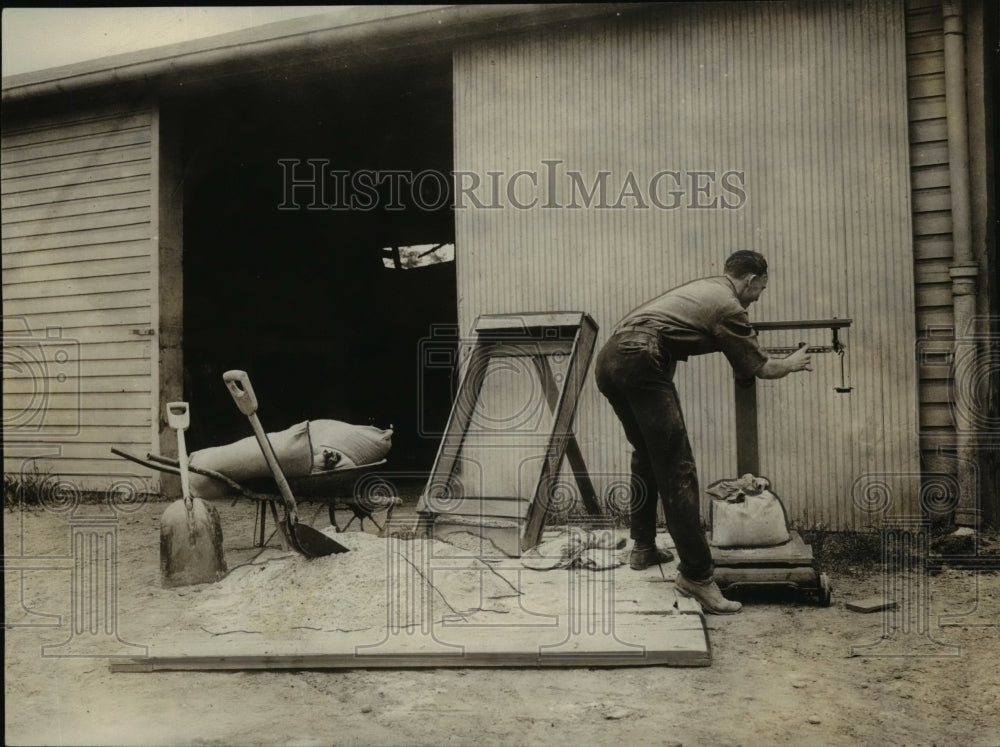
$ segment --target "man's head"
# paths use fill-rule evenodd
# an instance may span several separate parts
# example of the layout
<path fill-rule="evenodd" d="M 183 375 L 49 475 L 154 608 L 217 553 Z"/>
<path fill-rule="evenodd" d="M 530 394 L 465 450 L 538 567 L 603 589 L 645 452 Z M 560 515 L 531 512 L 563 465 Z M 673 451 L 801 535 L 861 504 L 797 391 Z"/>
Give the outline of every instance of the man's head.
<path fill-rule="evenodd" d="M 759 253 L 749 250 L 739 250 L 730 255 L 727 259 L 724 266 L 724 272 L 733 282 L 739 301 L 745 308 L 758 299 L 767 285 L 768 279 L 768 268 L 766 259 Z"/>

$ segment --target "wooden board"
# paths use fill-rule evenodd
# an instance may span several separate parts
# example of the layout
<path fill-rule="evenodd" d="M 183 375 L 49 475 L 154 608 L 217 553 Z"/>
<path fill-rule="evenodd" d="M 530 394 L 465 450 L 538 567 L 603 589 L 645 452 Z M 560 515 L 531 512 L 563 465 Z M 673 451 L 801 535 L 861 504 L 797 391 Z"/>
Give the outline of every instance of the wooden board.
<path fill-rule="evenodd" d="M 377 638 L 360 633 L 344 633 L 287 642 L 275 641 L 263 645 L 250 642 L 220 642 L 181 650 L 154 652 L 152 656 L 113 662 L 110 669 L 115 672 L 145 672 L 179 670 L 236 670 L 347 669 L 444 667 L 648 666 L 652 665 L 707 666 L 711 661 L 707 635 L 698 615 L 696 616 L 652 617 L 650 621 L 622 622 L 606 635 L 569 635 L 554 627 L 530 631 L 522 629 L 507 631 L 500 635 L 492 628 L 447 629 L 438 625 L 425 634 L 403 631 Z"/>
<path fill-rule="evenodd" d="M 807 566 L 813 563 L 813 553 L 810 545 L 806 545 L 799 534 L 794 531 L 790 531 L 790 542 L 774 547 L 748 548 L 727 548 L 711 547 L 713 561 L 717 567 L 764 566 L 786 565 L 791 566 Z"/>
<path fill-rule="evenodd" d="M 480 517 L 491 517 L 499 519 L 514 520 L 523 520 L 527 514 L 527 502 L 517 497 L 489 497 L 467 496 L 455 501 L 454 507 L 450 507 L 446 510 L 440 508 L 437 516 L 441 518 L 451 516 L 465 517 L 468 521 L 474 520 Z"/>
<path fill-rule="evenodd" d="M 855 612 L 868 613 L 895 608 L 899 605 L 897 602 L 886 598 L 885 596 L 880 595 L 858 600 L 850 601 L 845 604 L 847 609 Z"/>
<path fill-rule="evenodd" d="M 356 631 L 311 632 L 263 640 L 255 636 L 232 636 L 186 641 L 150 641 L 149 657 L 116 659 L 110 667 L 116 672 L 147 672 L 171 670 L 256 670 L 448 667 L 706 666 L 711 664 L 711 648 L 700 605 L 675 593 L 676 562 L 635 572 L 626 565 L 603 571 L 577 570 L 534 571 L 523 567 L 517 559 L 506 559 L 493 566 L 522 592 L 518 608 L 502 614 L 483 612 L 461 618 L 443 618 L 426 625 L 414 619 L 390 629 L 388 625 Z"/>
<path fill-rule="evenodd" d="M 820 585 L 819 574 L 810 566 L 773 565 L 764 567 L 741 566 L 735 567 L 717 567 L 714 576 L 715 580 L 723 590 L 731 586 L 789 586 L 804 589 L 818 589 Z"/>
<path fill-rule="evenodd" d="M 475 535 L 482 539 L 482 552 L 489 557 L 515 557 L 520 556 L 522 528 L 522 522 L 515 522 L 497 517 L 478 517 L 474 519 L 448 515 L 436 515 L 432 535 L 435 540 L 449 541 L 455 535 Z"/>

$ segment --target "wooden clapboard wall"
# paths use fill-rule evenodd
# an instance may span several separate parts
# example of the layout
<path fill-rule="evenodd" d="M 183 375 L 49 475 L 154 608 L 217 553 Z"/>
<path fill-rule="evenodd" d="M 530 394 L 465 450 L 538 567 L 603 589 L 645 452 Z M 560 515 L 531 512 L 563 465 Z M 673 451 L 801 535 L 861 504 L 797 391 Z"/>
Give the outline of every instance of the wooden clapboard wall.
<path fill-rule="evenodd" d="M 155 434 L 151 415 L 158 400 L 155 369 L 156 288 L 155 265 L 156 210 L 153 112 L 147 110 L 77 114 L 5 128 L 2 140 L 2 243 L 4 342 L 4 471 L 17 474 L 24 468 L 24 457 L 37 453 L 53 455 L 36 461 L 39 469 L 71 489 L 100 492 L 116 481 L 138 476 L 141 488 L 150 473 L 108 453 L 112 444 L 142 453 L 149 450 Z"/>
<path fill-rule="evenodd" d="M 941 0 L 906 0 L 906 19 L 912 198 L 913 202 L 916 299 L 916 330 L 919 343 L 931 354 L 919 356 L 921 448 L 925 467 L 930 470 L 952 472 L 954 464 L 937 456 L 937 446 L 942 438 L 953 442 L 954 430 L 948 391 L 949 368 L 943 355 L 935 355 L 934 351 L 949 352 L 952 335 L 945 331 L 954 324 L 949 266 L 952 260 L 950 175 L 949 169 L 945 93 L 943 20 Z"/>
<path fill-rule="evenodd" d="M 455 54 L 455 168 L 481 176 L 480 204 L 461 200 L 456 211 L 459 323 L 468 330 L 478 314 L 563 309 L 586 310 L 601 324 L 600 346 L 616 320 L 640 302 L 691 278 L 717 273 L 731 248 L 754 248 L 766 253 L 772 264 L 770 288 L 751 314 L 759 321 L 853 316 L 855 324 L 847 334 L 850 395 L 836 395 L 840 367 L 834 355 L 817 358 L 814 374 L 760 384 L 762 471 L 772 478 L 793 519 L 807 526 L 858 528 L 875 519 L 853 493 L 870 475 L 891 473 L 899 512 L 915 511 L 919 464 L 906 96 L 906 56 L 902 2 L 871 0 L 853 3 L 721 3 L 664 6 L 596 24 L 461 48 Z M 732 376 L 723 357 L 715 354 L 682 365 L 677 380 L 703 484 L 735 475 Z M 680 208 L 641 207 L 633 196 L 620 209 L 570 208 L 569 170 L 579 171 L 588 186 L 606 171 L 612 205 L 632 173 L 641 189 L 660 170 L 716 173 L 705 193 L 685 184 Z M 619 484 L 628 471 L 628 452 L 621 428 L 590 379 L 580 402 L 577 432 L 599 488 Z M 830 343 L 827 331 L 767 336 L 764 344 Z M 725 172 L 741 172 L 745 202 L 721 181 Z M 506 189 L 517 171 L 537 172 L 537 187 L 524 175 Z"/>

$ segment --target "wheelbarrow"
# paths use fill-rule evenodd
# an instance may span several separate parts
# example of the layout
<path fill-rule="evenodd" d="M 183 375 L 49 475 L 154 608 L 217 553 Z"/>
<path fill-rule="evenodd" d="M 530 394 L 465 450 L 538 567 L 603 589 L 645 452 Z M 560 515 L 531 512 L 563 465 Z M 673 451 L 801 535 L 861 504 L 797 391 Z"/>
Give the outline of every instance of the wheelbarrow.
<path fill-rule="evenodd" d="M 300 477 L 289 477 L 287 481 L 298 502 L 327 504 L 329 520 L 338 532 L 344 532 L 357 517 L 363 530 L 363 519 L 368 518 L 382 531 L 385 524 L 379 524 L 374 515 L 385 512 L 385 522 L 390 520 L 393 509 L 401 503 L 390 482 L 377 473 L 388 461 L 383 460 L 369 464 L 346 469 L 323 471 Z M 266 528 L 267 515 L 269 511 L 276 525 L 281 521 L 276 508 L 282 499 L 277 483 L 272 478 L 258 478 L 240 483 L 217 471 L 189 464 L 188 470 L 223 484 L 231 494 L 258 503 L 254 545 L 262 547 L 267 543 Z M 142 457 L 118 448 L 111 448 L 113 454 L 162 473 L 180 475 L 179 462 L 175 459 L 151 453 Z M 342 528 L 338 522 L 336 512 L 338 508 L 347 508 L 353 515 Z"/>

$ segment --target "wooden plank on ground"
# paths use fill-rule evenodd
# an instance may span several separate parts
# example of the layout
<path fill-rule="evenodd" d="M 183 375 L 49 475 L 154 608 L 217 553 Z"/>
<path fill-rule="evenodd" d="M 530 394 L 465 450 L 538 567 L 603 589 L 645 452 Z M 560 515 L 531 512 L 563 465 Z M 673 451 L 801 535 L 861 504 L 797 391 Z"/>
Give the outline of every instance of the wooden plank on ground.
<path fill-rule="evenodd" d="M 290 641 L 217 641 L 180 650 L 151 648 L 151 656 L 112 662 L 112 672 L 323 669 L 354 669 L 432 667 L 534 667 L 649 666 L 653 665 L 706 666 L 711 663 L 710 647 L 702 618 L 698 615 L 662 615 L 652 614 L 625 621 L 621 615 L 609 631 L 599 623 L 574 634 L 562 626 L 515 627 L 471 626 L 437 624 L 427 633 L 409 629 L 391 633 L 367 631 L 325 634 Z"/>
<path fill-rule="evenodd" d="M 265 639 L 250 635 L 180 641 L 150 642 L 149 656 L 116 660 L 111 665 L 114 672 L 325 669 L 354 669 L 440 667 L 472 668 L 480 667 L 708 666 L 711 662 L 711 647 L 700 606 L 675 593 L 676 561 L 636 573 L 625 565 L 600 571 L 582 570 L 535 571 L 524 567 L 516 558 L 490 563 L 490 567 L 521 592 L 517 608 L 501 612 L 482 611 L 465 617 L 450 616 L 425 624 L 418 620 L 400 620 L 392 627 L 384 624 L 362 630 L 287 632 Z"/>
<path fill-rule="evenodd" d="M 870 613 L 895 608 L 899 605 L 896 601 L 886 598 L 883 594 L 862 599 L 850 601 L 845 604 L 847 609 L 852 611 L 864 613 Z"/>

